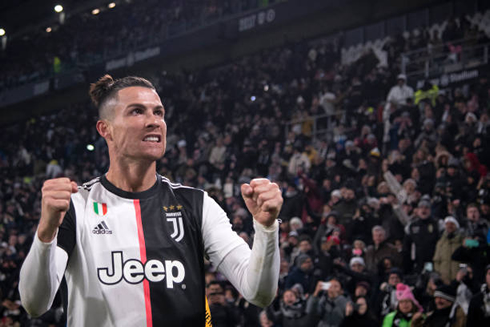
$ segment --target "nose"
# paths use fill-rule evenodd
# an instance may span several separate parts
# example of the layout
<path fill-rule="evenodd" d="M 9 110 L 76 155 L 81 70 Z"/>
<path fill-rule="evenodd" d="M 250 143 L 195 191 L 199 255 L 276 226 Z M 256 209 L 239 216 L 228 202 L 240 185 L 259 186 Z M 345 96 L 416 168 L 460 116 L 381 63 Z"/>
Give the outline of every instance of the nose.
<path fill-rule="evenodd" d="M 152 112 L 149 112 L 146 116 L 146 127 L 151 128 L 155 128 L 162 127 L 165 123 L 163 117 Z"/>

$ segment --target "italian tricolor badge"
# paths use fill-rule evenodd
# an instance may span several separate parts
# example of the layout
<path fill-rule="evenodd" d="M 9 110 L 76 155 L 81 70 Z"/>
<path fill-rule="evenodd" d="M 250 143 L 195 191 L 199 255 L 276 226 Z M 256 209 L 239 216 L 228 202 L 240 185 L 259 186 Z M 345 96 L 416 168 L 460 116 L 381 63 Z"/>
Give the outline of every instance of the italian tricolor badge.
<path fill-rule="evenodd" d="M 93 202 L 93 206 L 94 212 L 98 215 L 104 216 L 107 212 L 107 205 L 108 204 L 104 203 Z"/>

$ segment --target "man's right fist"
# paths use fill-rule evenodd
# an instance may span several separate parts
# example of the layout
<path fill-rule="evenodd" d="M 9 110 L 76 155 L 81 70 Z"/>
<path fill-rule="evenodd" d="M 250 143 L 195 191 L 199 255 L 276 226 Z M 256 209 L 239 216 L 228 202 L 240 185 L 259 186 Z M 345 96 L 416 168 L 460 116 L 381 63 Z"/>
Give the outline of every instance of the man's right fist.
<path fill-rule="evenodd" d="M 66 213 L 69 210 L 71 195 L 78 191 L 76 183 L 67 178 L 56 178 L 56 179 L 45 180 L 42 190 L 42 206 L 41 217 L 38 229 L 38 236 L 41 241 L 46 242 L 51 242 L 55 236 L 58 228 L 61 224 Z"/>

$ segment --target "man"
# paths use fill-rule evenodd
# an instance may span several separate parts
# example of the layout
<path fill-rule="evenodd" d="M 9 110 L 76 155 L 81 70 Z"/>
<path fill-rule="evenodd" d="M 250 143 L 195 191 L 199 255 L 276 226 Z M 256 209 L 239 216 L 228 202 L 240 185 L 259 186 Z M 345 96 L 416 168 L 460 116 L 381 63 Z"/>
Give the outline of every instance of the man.
<path fill-rule="evenodd" d="M 435 253 L 433 258 L 434 270 L 439 273 L 444 283 L 449 284 L 456 276 L 459 270 L 459 262 L 452 259 L 452 255 L 457 248 L 462 244 L 463 237 L 459 231 L 459 223 L 453 216 L 449 216 L 444 219 L 445 226 L 445 230 L 436 245 Z"/>
<path fill-rule="evenodd" d="M 166 146 L 166 125 L 163 105 L 153 85 L 143 78 L 127 77 L 117 80 L 107 75 L 91 86 L 90 94 L 99 111 L 100 118 L 96 126 L 99 133 L 107 142 L 110 160 L 110 167 L 107 174 L 79 187 L 67 177 L 45 181 L 42 191 L 42 209 L 39 223 L 32 247 L 21 270 L 19 288 L 23 305 L 31 316 L 38 316 L 48 310 L 64 275 L 68 286 L 68 326 L 203 326 L 210 321 L 206 307 L 204 277 L 204 254 L 217 269 L 225 275 L 247 300 L 259 306 L 267 306 L 275 296 L 279 270 L 279 256 L 276 219 L 282 203 L 279 187 L 264 179 L 256 179 L 242 186 L 241 190 L 245 203 L 255 220 L 255 241 L 252 249 L 234 232 L 224 211 L 205 192 L 175 184 L 156 173 L 156 161 L 163 156 Z"/>
<path fill-rule="evenodd" d="M 219 281 L 213 281 L 207 285 L 206 290 L 206 297 L 208 301 L 210 311 L 212 320 L 212 327 L 224 326 L 223 327 L 235 325 L 239 322 L 237 313 L 232 305 L 228 305 L 225 296 L 224 290 Z"/>
<path fill-rule="evenodd" d="M 395 246 L 391 244 L 386 242 L 385 237 L 386 239 L 384 227 L 378 225 L 372 228 L 372 235 L 373 245 L 370 245 L 367 249 L 365 255 L 366 266 L 367 270 L 373 273 L 378 273 L 378 265 L 381 260 L 389 256 L 395 263 L 395 265 L 399 265 L 398 258 L 398 252 Z"/>
<path fill-rule="evenodd" d="M 467 326 L 490 326 L 490 265 L 487 265 L 485 273 L 485 282 L 481 288 L 481 292 L 477 293 L 471 300 L 470 302 L 467 320 Z"/>
<path fill-rule="evenodd" d="M 287 278 L 285 284 L 285 288 L 288 289 L 292 287 L 297 284 L 300 284 L 305 292 L 309 293 L 312 288 L 313 279 L 313 275 L 314 265 L 311 257 L 307 254 L 301 254 L 295 259 L 296 265 L 293 265 Z"/>
<path fill-rule="evenodd" d="M 428 313 L 426 318 L 419 312 L 414 315 L 412 321 L 412 326 L 416 327 L 420 326 L 443 327 L 464 327 L 466 324 L 466 316 L 461 307 L 455 304 L 456 298 L 456 290 L 453 286 L 443 285 L 438 287 L 434 294 L 435 310 Z M 475 325 L 467 325 L 471 327 Z"/>
<path fill-rule="evenodd" d="M 425 263 L 432 261 L 434 254 L 436 245 L 439 238 L 438 223 L 431 217 L 430 202 L 424 199 L 419 202 L 417 212 L 417 216 L 414 221 L 407 226 L 403 247 L 405 273 L 413 271 L 419 274 L 423 269 Z M 413 262 L 415 265 L 413 268 Z"/>
<path fill-rule="evenodd" d="M 338 279 L 332 278 L 326 283 L 319 281 L 313 294 L 308 298 L 307 305 L 307 313 L 312 315 L 312 319 L 319 319 L 318 327 L 332 327 L 340 325 L 345 316 L 345 308 L 348 302 L 348 298 L 343 295 L 342 285 Z M 325 291 L 326 295 L 319 295 Z"/>
<path fill-rule="evenodd" d="M 467 235 L 477 235 L 486 238 L 488 233 L 488 228 L 489 230 L 488 223 L 484 220 L 480 219 L 480 212 L 477 204 L 472 203 L 467 206 L 466 211 L 466 222 L 465 227 Z"/>

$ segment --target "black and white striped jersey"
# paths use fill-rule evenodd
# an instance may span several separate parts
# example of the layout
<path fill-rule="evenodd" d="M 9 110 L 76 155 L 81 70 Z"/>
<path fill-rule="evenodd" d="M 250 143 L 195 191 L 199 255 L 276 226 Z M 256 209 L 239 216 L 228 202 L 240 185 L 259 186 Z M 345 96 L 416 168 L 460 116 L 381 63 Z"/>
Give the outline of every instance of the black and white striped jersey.
<path fill-rule="evenodd" d="M 23 302 L 30 303 L 29 286 L 36 292 L 37 283 L 44 283 L 42 277 L 32 277 L 26 270 L 49 265 L 47 280 L 50 297 L 54 296 L 64 273 L 68 288 L 68 326 L 206 326 L 206 308 L 203 259 L 206 254 L 210 259 L 245 296 L 250 293 L 253 302 L 256 296 L 259 305 L 262 289 L 275 289 L 273 283 L 279 263 L 279 255 L 277 246 L 277 222 L 271 230 L 255 223 L 257 241 L 252 252 L 260 253 L 259 261 L 252 263 L 259 274 L 249 271 L 250 250 L 244 241 L 234 233 L 224 211 L 203 191 L 173 183 L 164 177 L 157 175 L 157 180 L 153 187 L 143 192 L 131 193 L 118 189 L 103 176 L 83 185 L 72 197 L 71 205 L 58 232 L 57 238 L 51 243 L 42 243 L 37 237 L 22 269 L 20 290 Z"/>

